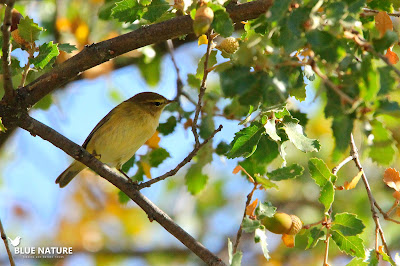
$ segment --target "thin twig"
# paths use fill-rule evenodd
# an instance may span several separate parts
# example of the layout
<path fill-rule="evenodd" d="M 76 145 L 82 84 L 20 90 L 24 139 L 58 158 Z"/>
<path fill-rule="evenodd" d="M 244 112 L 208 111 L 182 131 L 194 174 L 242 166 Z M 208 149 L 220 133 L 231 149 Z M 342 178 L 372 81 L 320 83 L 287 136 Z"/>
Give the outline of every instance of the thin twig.
<path fill-rule="evenodd" d="M 183 82 L 181 77 L 180 76 L 180 71 L 175 58 L 174 52 L 174 48 L 173 43 L 171 39 L 170 39 L 166 41 L 168 51 L 171 57 L 171 59 L 172 61 L 177 74 L 177 94 L 175 98 L 175 100 L 179 102 L 180 96 L 184 96 L 185 97 L 194 105 L 196 105 L 196 103 L 188 94 L 183 91 Z"/>
<path fill-rule="evenodd" d="M 12 49 L 10 39 L 11 26 L 12 16 L 12 11 L 15 1 L 16 0 L 9 0 L 5 9 L 4 21 L 1 29 L 3 37 L 2 54 L 3 52 L 2 59 L 3 74 L 4 90 L 4 98 L 3 96 L 4 101 L 9 102 L 13 100 L 15 93 L 13 86 L 12 80 L 11 69 L 10 64 L 11 66 L 11 51 Z"/>
<path fill-rule="evenodd" d="M 244 220 L 246 216 L 246 212 L 247 208 L 249 205 L 252 199 L 253 194 L 256 189 L 257 189 L 258 183 L 254 183 L 254 186 L 252 190 L 247 196 L 246 204 L 245 205 L 244 212 L 243 216 L 242 221 L 238 230 L 235 243 L 233 247 L 233 254 L 235 254 L 237 250 L 237 248 L 239 244 L 242 233 L 243 224 L 243 220 Z"/>
<path fill-rule="evenodd" d="M 217 133 L 222 130 L 223 126 L 221 124 L 211 135 L 198 146 L 193 149 L 187 156 L 187 157 L 182 160 L 175 168 L 164 174 L 156 178 L 154 178 L 146 182 L 141 183 L 137 185 L 137 189 L 140 190 L 144 188 L 149 187 L 153 184 L 163 180 L 167 178 L 176 174 L 181 168 L 192 160 L 192 159 L 202 147 L 206 145 L 215 135 Z"/>
<path fill-rule="evenodd" d="M 8 243 L 6 234 L 2 224 L 1 219 L 0 220 L 0 233 L 1 237 L 3 240 L 8 256 L 10 263 L 11 266 L 15 266 L 15 263 Z"/>
<path fill-rule="evenodd" d="M 323 266 L 327 266 L 329 265 L 328 262 L 329 246 L 329 240 L 331 235 L 330 234 L 330 229 L 328 226 L 327 229 L 325 244 L 326 244 L 325 249 L 324 261 Z"/>
<path fill-rule="evenodd" d="M 310 65 L 315 73 L 323 80 L 323 82 L 337 94 L 341 97 L 342 100 L 350 104 L 354 104 L 355 100 L 345 93 L 335 84 L 324 74 L 322 72 L 318 67 L 314 60 L 312 59 L 311 58 Z"/>
<path fill-rule="evenodd" d="M 388 212 L 384 212 L 377 202 L 374 202 L 375 207 L 377 208 L 384 218 L 385 220 L 393 222 L 397 224 L 400 224 L 400 221 L 390 218 L 389 216 L 391 212 L 391 208 Z M 395 203 L 398 202 L 397 200 Z"/>
<path fill-rule="evenodd" d="M 363 8 L 363 13 L 361 13 L 365 16 L 373 16 L 377 15 L 380 11 L 366 8 Z M 400 17 L 400 13 L 387 13 L 387 15 L 395 17 Z"/>
<path fill-rule="evenodd" d="M 35 47 L 29 48 L 28 53 L 29 53 L 28 62 L 26 64 L 24 68 L 24 70 L 22 74 L 21 82 L 19 86 L 19 87 L 23 87 L 25 84 L 27 77 L 28 74 L 31 69 L 30 67 L 31 63 L 29 62 L 34 56 L 35 48 L 37 47 L 33 46 Z"/>
<path fill-rule="evenodd" d="M 387 254 L 390 256 L 390 253 L 385 239 L 384 234 L 379 221 L 379 217 L 375 209 L 376 202 L 372 194 L 370 186 L 360 161 L 357 147 L 356 147 L 353 135 L 352 133 L 350 137 L 351 139 L 351 149 L 350 153 L 352 157 L 353 155 L 353 160 L 358 170 L 362 172 L 362 179 L 365 186 L 370 204 L 371 213 L 376 226 L 376 230 L 378 231 L 383 245 Z M 378 239 L 376 239 L 376 242 L 378 242 Z"/>
<path fill-rule="evenodd" d="M 332 174 L 336 175 L 339 170 L 346 164 L 352 160 L 353 160 L 353 156 L 349 156 L 346 158 L 335 167 L 332 170 Z"/>
<path fill-rule="evenodd" d="M 198 103 L 197 103 L 194 117 L 192 125 L 192 130 L 195 140 L 195 147 L 197 147 L 200 145 L 199 136 L 197 130 L 198 125 L 197 124 L 200 112 L 202 108 L 202 99 L 205 93 L 206 87 L 206 82 L 208 75 L 209 71 L 208 66 L 209 57 L 211 52 L 212 34 L 212 30 L 207 33 L 208 42 L 207 47 L 204 64 L 203 76 L 198 97 Z"/>
<path fill-rule="evenodd" d="M 305 225 L 303 225 L 304 230 L 305 229 L 308 229 L 314 226 L 321 224 L 325 221 L 327 220 L 325 218 L 321 220 L 320 221 Z"/>

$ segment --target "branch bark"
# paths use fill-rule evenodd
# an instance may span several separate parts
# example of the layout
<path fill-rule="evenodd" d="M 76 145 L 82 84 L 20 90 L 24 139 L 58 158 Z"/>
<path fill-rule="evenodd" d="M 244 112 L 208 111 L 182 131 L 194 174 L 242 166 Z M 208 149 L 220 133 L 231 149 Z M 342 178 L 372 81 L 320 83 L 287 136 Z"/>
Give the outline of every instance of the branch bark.
<path fill-rule="evenodd" d="M 44 96 L 80 75 L 83 71 L 105 62 L 115 57 L 130 51 L 155 43 L 164 41 L 188 34 L 193 33 L 192 24 L 192 20 L 189 15 L 177 17 L 160 23 L 147 26 L 117 37 L 94 44 L 86 46 L 81 52 L 59 65 L 26 86 L 17 91 L 23 107 L 28 108 L 40 100 Z M 233 22 L 237 22 L 256 18 L 267 11 L 273 3 L 273 0 L 259 0 L 227 8 Z"/>
<path fill-rule="evenodd" d="M 53 144 L 75 159 L 81 162 L 92 169 L 98 174 L 117 187 L 127 195 L 145 211 L 151 221 L 155 220 L 200 258 L 209 265 L 226 265 L 223 261 L 206 248 L 180 227 L 165 213 L 139 192 L 137 188 L 124 177 L 101 162 L 80 146 L 66 138 L 51 128 L 32 118 L 25 113 L 20 118 L 17 122 L 20 127 L 30 132 L 33 136 L 37 135 Z"/>
<path fill-rule="evenodd" d="M 9 261 L 11 266 L 15 266 L 15 263 L 13 258 L 12 255 L 8 242 L 6 234 L 2 224 L 1 219 L 0 220 L 0 235 L 3 241 L 8 255 Z"/>

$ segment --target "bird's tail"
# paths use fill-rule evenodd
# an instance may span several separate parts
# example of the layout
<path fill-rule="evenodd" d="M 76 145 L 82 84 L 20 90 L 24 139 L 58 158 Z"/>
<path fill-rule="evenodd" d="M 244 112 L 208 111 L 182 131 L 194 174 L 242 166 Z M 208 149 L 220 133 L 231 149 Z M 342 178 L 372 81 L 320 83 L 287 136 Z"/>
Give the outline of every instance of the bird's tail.
<path fill-rule="evenodd" d="M 86 166 L 78 161 L 74 161 L 64 172 L 59 175 L 55 182 L 57 184 L 62 188 L 66 186 L 79 172 L 86 168 Z"/>

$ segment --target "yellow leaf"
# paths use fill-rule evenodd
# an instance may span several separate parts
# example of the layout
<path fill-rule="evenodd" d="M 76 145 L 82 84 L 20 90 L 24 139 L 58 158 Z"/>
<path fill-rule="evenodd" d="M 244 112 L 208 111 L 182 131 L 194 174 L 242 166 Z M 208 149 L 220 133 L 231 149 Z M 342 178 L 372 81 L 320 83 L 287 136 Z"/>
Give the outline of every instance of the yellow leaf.
<path fill-rule="evenodd" d="M 295 245 L 295 235 L 292 235 L 282 234 L 282 239 L 286 247 L 291 248 L 293 248 Z"/>
<path fill-rule="evenodd" d="M 350 190 L 354 188 L 355 188 L 359 181 L 363 173 L 363 171 L 361 171 L 350 181 L 352 182 L 347 182 L 347 180 L 344 184 L 344 188 L 347 190 Z"/>
<path fill-rule="evenodd" d="M 258 203 L 258 199 L 255 199 L 252 203 L 247 206 L 246 211 L 246 215 L 250 216 L 254 216 L 254 212 L 256 207 Z"/>
<path fill-rule="evenodd" d="M 156 131 L 151 138 L 147 140 L 145 144 L 149 146 L 150 148 L 154 149 L 159 148 L 159 144 L 160 140 L 159 133 L 160 132 Z"/>
<path fill-rule="evenodd" d="M 198 39 L 198 46 L 202 45 L 203 44 L 208 44 L 208 40 L 206 35 L 205 34 L 201 35 Z"/>
<path fill-rule="evenodd" d="M 389 168 L 385 170 L 383 181 L 387 184 L 386 185 L 396 190 L 396 191 L 400 191 L 400 175 L 398 171 L 395 171 L 397 170 L 393 168 Z"/>
<path fill-rule="evenodd" d="M 56 26 L 57 30 L 61 32 L 70 31 L 71 27 L 71 25 L 70 21 L 66 18 L 58 17 L 60 18 L 57 18 L 56 22 Z"/>
<path fill-rule="evenodd" d="M 146 162 L 142 162 L 141 160 L 141 163 L 144 173 L 147 178 L 152 179 L 152 177 L 150 172 L 151 166 Z"/>
<path fill-rule="evenodd" d="M 85 45 L 88 43 L 89 29 L 88 25 L 84 22 L 81 22 L 77 27 L 74 33 L 75 37 L 77 41 L 80 45 Z"/>
<path fill-rule="evenodd" d="M 2 121 L 1 116 L 0 118 L 0 132 L 6 132 L 7 129 L 6 128 L 3 124 Z"/>
<path fill-rule="evenodd" d="M 384 11 L 380 11 L 375 17 L 375 26 L 378 30 L 379 31 L 381 36 L 383 36 L 387 30 L 393 30 L 393 25 L 389 15 L 385 12 Z"/>
<path fill-rule="evenodd" d="M 385 56 L 387 58 L 388 58 L 391 64 L 396 64 L 399 60 L 399 58 L 396 53 L 390 50 L 390 48 L 388 48 L 386 53 Z"/>

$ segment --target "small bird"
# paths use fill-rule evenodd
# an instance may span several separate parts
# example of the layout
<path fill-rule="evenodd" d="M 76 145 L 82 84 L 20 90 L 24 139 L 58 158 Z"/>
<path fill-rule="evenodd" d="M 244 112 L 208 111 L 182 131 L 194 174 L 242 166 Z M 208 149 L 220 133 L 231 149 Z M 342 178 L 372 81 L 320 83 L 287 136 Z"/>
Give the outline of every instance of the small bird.
<path fill-rule="evenodd" d="M 19 245 L 20 243 L 21 238 L 22 237 L 18 236 L 13 240 L 11 238 L 7 237 L 11 244 L 11 245 L 15 247 Z"/>
<path fill-rule="evenodd" d="M 126 176 L 121 169 L 122 165 L 132 157 L 136 152 L 155 132 L 159 124 L 159 118 L 166 105 L 174 101 L 168 99 L 156 93 L 150 92 L 144 92 L 136 95 L 120 104 L 110 111 L 96 126 L 91 132 L 83 144 L 82 147 L 101 161 L 111 167 L 115 167 Z M 79 172 L 87 167 L 78 161 L 74 161 L 55 181 L 61 188 L 66 186 Z"/>

